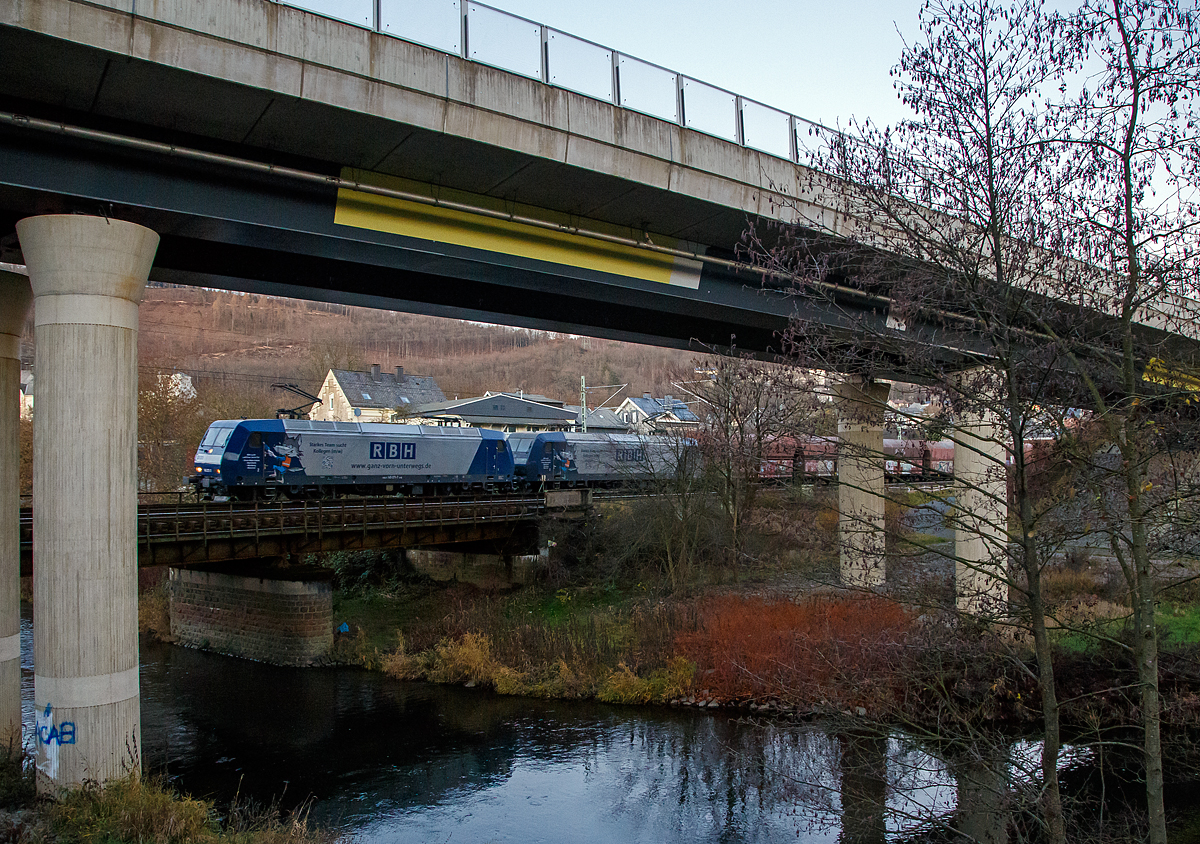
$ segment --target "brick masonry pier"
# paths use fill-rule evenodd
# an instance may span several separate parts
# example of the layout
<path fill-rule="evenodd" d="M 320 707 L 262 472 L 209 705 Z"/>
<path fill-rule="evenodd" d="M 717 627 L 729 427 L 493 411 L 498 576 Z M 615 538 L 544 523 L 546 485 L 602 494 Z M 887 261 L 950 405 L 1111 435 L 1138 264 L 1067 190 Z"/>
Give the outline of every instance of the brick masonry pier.
<path fill-rule="evenodd" d="M 180 644 L 280 665 L 301 666 L 312 664 L 327 653 L 332 643 L 332 590 L 327 571 L 316 569 L 264 569 L 234 573 L 171 568 L 169 572 L 171 634 Z"/>

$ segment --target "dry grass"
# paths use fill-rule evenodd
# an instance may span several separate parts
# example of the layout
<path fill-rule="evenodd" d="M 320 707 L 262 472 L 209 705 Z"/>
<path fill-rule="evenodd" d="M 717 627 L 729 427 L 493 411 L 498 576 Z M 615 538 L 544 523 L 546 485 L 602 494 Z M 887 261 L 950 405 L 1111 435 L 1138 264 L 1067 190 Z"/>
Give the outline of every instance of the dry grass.
<path fill-rule="evenodd" d="M 138 598 L 138 629 L 139 633 L 151 635 L 163 641 L 172 641 L 170 622 L 168 585 L 164 582 L 152 588 L 142 591 Z"/>
<path fill-rule="evenodd" d="M 1091 571 L 1060 567 L 1052 567 L 1044 570 L 1041 576 L 1044 603 L 1049 608 L 1059 607 L 1086 595 L 1099 596 L 1100 585 L 1097 578 Z"/>
<path fill-rule="evenodd" d="M 383 671 L 397 678 L 493 686 L 499 693 L 550 698 L 600 698 L 615 702 L 668 700 L 679 695 L 692 672 L 676 659 L 675 639 L 680 632 L 695 629 L 698 619 L 694 604 L 678 601 L 657 601 L 611 596 L 613 600 L 587 590 L 562 590 L 555 594 L 500 597 L 451 592 L 443 612 L 433 618 L 411 619 L 395 637 L 396 645 L 381 658 Z"/>
<path fill-rule="evenodd" d="M 56 844 L 120 844 L 125 841 L 140 844 L 219 844 L 224 841 L 239 844 L 330 844 L 337 838 L 332 832 L 311 827 L 304 812 L 284 814 L 276 806 L 256 807 L 234 804 L 224 821 L 219 821 L 212 803 L 177 794 L 156 781 L 128 776 L 103 785 L 89 784 L 82 788 L 64 793 L 58 801 L 41 804 L 44 821 L 40 832 L 32 835 L 35 841 L 42 836 Z"/>
<path fill-rule="evenodd" d="M 682 697 L 691 687 L 695 670 L 695 664 L 682 657 L 675 657 L 665 668 L 652 672 L 641 678 L 622 662 L 605 680 L 596 694 L 599 700 L 610 703 L 633 704 L 660 703 Z"/>
<path fill-rule="evenodd" d="M 180 844 L 210 840 L 216 836 L 209 805 L 201 801 L 175 795 L 155 783 L 132 777 L 114 781 L 103 787 L 93 784 L 65 793 L 59 801 L 47 805 L 48 824 L 56 841 L 66 844 L 136 841 L 148 844 Z"/>

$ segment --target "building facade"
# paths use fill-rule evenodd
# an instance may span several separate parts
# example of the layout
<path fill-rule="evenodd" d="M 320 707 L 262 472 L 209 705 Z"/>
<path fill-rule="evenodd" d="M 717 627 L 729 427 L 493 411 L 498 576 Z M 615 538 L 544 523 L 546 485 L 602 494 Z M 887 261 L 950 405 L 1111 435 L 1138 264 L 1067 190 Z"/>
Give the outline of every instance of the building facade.
<path fill-rule="evenodd" d="M 413 412 L 418 406 L 445 401 L 445 397 L 432 376 L 418 376 L 406 374 L 403 367 L 396 367 L 393 372 L 384 372 L 377 363 L 368 372 L 334 369 L 329 370 L 318 394 L 322 403 L 313 407 L 308 417 L 321 421 L 366 422 L 410 422 Z"/>

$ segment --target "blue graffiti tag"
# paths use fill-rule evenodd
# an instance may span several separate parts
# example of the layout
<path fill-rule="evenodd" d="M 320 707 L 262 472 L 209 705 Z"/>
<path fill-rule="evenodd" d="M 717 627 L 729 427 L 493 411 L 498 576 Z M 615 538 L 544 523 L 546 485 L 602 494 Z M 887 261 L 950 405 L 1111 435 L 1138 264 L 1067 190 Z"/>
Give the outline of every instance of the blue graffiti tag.
<path fill-rule="evenodd" d="M 64 722 L 56 726 L 52 720 L 52 706 L 47 704 L 43 717 L 38 719 L 39 723 L 36 730 L 39 744 L 54 745 L 74 744 L 76 742 L 74 722 Z"/>

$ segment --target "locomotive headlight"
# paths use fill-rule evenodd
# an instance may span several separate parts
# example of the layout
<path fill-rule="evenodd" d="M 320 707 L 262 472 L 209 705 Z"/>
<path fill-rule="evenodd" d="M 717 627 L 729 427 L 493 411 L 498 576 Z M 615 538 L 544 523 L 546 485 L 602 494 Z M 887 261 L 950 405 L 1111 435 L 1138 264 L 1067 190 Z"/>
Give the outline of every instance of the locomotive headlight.
<path fill-rule="evenodd" d="M 194 468 L 196 473 L 202 473 L 202 467 L 198 465 L 197 464 Z"/>

